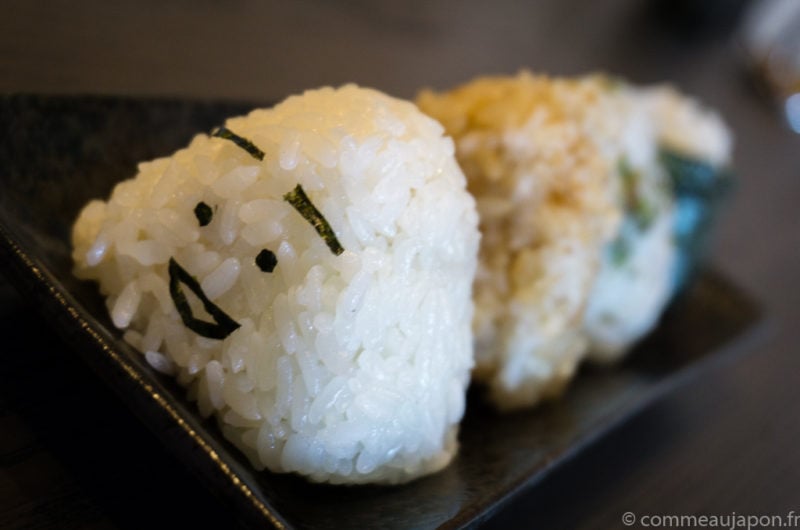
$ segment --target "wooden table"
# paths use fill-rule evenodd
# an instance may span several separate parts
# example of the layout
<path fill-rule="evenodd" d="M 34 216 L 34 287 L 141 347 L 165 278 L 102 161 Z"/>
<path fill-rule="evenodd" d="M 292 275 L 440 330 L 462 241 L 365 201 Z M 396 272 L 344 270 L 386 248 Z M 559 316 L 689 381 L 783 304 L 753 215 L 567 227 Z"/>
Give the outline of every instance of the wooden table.
<path fill-rule="evenodd" d="M 723 24 L 690 24 L 679 31 L 655 8 L 669 3 L 627 0 L 524 2 L 443 1 L 369 2 L 365 0 L 276 2 L 116 2 L 4 2 L 0 22 L 0 92 L 121 94 L 268 101 L 311 87 L 352 81 L 409 98 L 422 86 L 444 88 L 484 73 L 512 73 L 521 68 L 566 75 L 606 69 L 641 84 L 669 80 L 722 111 L 735 133 L 739 184 L 716 233 L 712 262 L 762 303 L 769 321 L 762 341 L 752 344 L 751 353 L 682 387 L 594 444 L 490 520 L 486 527 L 621 528 L 621 514 L 785 515 L 800 511 L 800 358 L 792 328 L 800 322 L 800 138 L 786 130 L 776 109 L 748 84 L 738 34 Z M 3 281 L 0 285 L 0 328 L 7 341 L 4 354 L 0 375 L 0 528 L 139 528 L 193 522 L 228 526 L 226 515 L 81 362 L 48 330 L 47 323 Z M 93 417 L 77 413 L 85 406 L 95 407 Z"/>

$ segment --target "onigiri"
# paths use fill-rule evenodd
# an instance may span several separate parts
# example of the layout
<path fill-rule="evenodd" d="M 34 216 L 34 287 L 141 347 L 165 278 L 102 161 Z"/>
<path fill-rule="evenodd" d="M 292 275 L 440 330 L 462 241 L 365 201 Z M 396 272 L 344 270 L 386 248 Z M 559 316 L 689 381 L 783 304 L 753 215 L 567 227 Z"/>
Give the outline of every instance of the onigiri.
<path fill-rule="evenodd" d="M 314 481 L 337 483 L 398 483 L 442 469 L 453 458 L 473 360 L 471 296 L 479 241 L 475 203 L 465 188 L 465 178 L 454 157 L 454 145 L 437 122 L 421 113 L 414 105 L 370 89 L 348 86 L 307 91 L 273 107 L 230 119 L 212 134 L 200 134 L 173 155 L 140 164 L 136 176 L 117 185 L 108 201 L 94 200 L 83 209 L 73 228 L 75 274 L 98 282 L 114 323 L 155 369 L 177 377 L 204 416 L 215 416 L 225 436 L 245 454 L 257 469 L 299 473 Z"/>
<path fill-rule="evenodd" d="M 490 399 L 501 409 L 526 407 L 560 394 L 585 358 L 602 361 L 617 361 L 654 328 L 685 274 L 687 254 L 680 241 L 694 241 L 706 216 L 708 196 L 714 195 L 730 156 L 730 133 L 716 114 L 669 87 L 639 87 L 604 74 L 562 79 L 523 72 L 518 75 L 479 78 L 447 92 L 422 91 L 416 101 L 424 112 L 441 121 L 456 143 L 456 153 L 478 205 L 482 237 L 475 293 L 476 380 L 488 386 Z"/>

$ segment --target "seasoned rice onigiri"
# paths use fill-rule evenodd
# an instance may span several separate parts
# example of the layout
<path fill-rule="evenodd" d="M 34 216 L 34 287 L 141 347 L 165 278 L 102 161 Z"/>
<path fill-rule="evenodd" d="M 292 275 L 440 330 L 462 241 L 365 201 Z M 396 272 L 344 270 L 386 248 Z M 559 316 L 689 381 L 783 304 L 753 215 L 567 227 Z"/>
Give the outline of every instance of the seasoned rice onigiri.
<path fill-rule="evenodd" d="M 662 157 L 664 149 L 717 169 L 729 164 L 730 136 L 720 118 L 667 86 L 642 89 L 600 74 L 567 80 L 523 73 L 515 77 L 483 77 L 447 93 L 422 92 L 417 100 L 421 109 L 441 122 L 456 141 L 457 157 L 467 177 L 469 190 L 476 196 L 483 236 L 475 291 L 476 379 L 488 384 L 491 397 L 500 409 L 528 406 L 560 392 L 588 351 L 594 360 L 616 360 L 655 326 L 676 285 L 676 225 L 696 213 L 696 204 L 678 199 Z"/>
<path fill-rule="evenodd" d="M 528 407 L 543 397 L 557 395 L 572 376 L 587 347 L 582 328 L 584 310 L 599 269 L 601 250 L 616 232 L 621 216 L 612 193 L 612 167 L 605 151 L 617 148 L 604 140 L 602 130 L 615 126 L 613 107 L 606 97 L 608 81 L 598 77 L 572 80 L 547 78 L 523 73 L 516 77 L 481 78 L 447 93 L 422 92 L 417 101 L 422 110 L 440 121 L 456 143 L 457 157 L 467 177 L 469 190 L 476 196 L 482 236 L 479 265 L 475 286 L 476 311 L 474 325 L 476 348 L 475 378 L 488 384 L 493 401 L 501 408 Z"/>
<path fill-rule="evenodd" d="M 77 276 L 98 281 L 114 323 L 157 370 L 176 376 L 204 415 L 215 415 L 224 434 L 259 468 L 303 474 L 313 480 L 337 483 L 400 482 L 443 468 L 457 451 L 457 426 L 464 412 L 466 388 L 473 363 L 470 325 L 473 315 L 471 296 L 479 240 L 476 209 L 454 157 L 454 145 L 438 123 L 419 112 L 413 104 L 351 85 L 338 89 L 326 88 L 291 97 L 275 107 L 228 120 L 215 136 L 199 135 L 172 156 L 140 164 L 136 177 L 118 184 L 107 202 L 93 201 L 81 212 L 72 232 Z"/>

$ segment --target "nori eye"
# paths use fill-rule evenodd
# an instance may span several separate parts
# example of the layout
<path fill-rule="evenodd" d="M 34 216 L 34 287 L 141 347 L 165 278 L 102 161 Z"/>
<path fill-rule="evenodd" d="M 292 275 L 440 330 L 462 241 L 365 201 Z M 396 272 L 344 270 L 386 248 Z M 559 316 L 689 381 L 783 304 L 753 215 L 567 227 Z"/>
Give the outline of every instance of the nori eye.
<path fill-rule="evenodd" d="M 204 202 L 199 202 L 194 209 L 194 213 L 201 227 L 207 226 L 211 222 L 213 215 L 213 210 L 209 205 Z"/>
<path fill-rule="evenodd" d="M 264 272 L 271 273 L 274 269 L 277 264 L 277 258 L 273 252 L 268 249 L 262 249 L 259 253 L 255 259 L 256 265 Z"/>
<path fill-rule="evenodd" d="M 257 160 L 262 161 L 264 157 L 264 152 L 260 149 L 250 140 L 236 134 L 223 126 L 212 132 L 211 136 L 226 139 L 231 141 L 246 151 Z"/>
<path fill-rule="evenodd" d="M 292 191 L 286 193 L 283 198 L 292 205 L 305 220 L 310 223 L 325 242 L 333 254 L 338 256 L 344 252 L 344 249 L 338 240 L 333 230 L 328 222 L 321 213 L 310 200 L 299 183 Z"/>
<path fill-rule="evenodd" d="M 222 340 L 241 326 L 229 316 L 220 308 L 208 299 L 197 280 L 178 264 L 174 258 L 170 258 L 168 269 L 169 275 L 169 291 L 178 312 L 184 324 L 195 333 L 208 338 Z M 180 285 L 185 284 L 201 301 L 205 310 L 213 317 L 214 323 L 201 320 L 194 317 L 187 299 Z"/>

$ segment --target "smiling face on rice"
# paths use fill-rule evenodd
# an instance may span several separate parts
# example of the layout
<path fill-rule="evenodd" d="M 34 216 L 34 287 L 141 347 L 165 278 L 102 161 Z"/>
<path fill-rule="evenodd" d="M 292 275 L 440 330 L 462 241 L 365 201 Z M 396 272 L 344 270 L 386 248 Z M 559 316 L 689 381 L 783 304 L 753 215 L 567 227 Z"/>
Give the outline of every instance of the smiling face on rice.
<path fill-rule="evenodd" d="M 323 89 L 292 97 L 274 108 L 227 120 L 224 128 L 238 137 L 198 135 L 188 147 L 167 158 L 141 164 L 135 178 L 118 184 L 108 202 L 94 201 L 83 210 L 73 230 L 75 270 L 80 277 L 98 281 L 115 325 L 128 330 L 125 336 L 158 370 L 175 375 L 205 415 L 215 414 L 225 434 L 260 468 L 305 474 L 314 480 L 336 482 L 399 482 L 446 466 L 455 453 L 457 426 L 464 409 L 464 394 L 472 364 L 471 293 L 479 237 L 475 207 L 441 126 L 411 105 L 371 90 L 348 86 L 338 89 Z M 245 140 L 264 153 L 259 160 Z"/>

